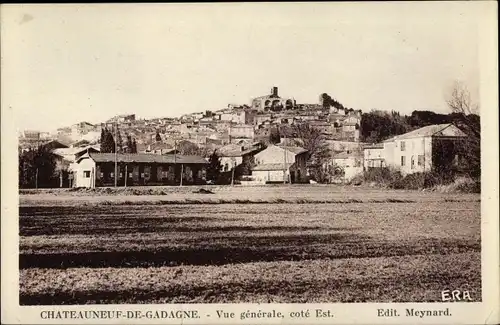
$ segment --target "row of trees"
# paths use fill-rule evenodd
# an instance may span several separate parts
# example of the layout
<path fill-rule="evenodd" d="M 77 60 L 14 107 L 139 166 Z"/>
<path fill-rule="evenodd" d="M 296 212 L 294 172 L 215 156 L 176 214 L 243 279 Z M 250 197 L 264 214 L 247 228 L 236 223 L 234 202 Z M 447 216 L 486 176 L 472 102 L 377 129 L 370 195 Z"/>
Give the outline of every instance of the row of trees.
<path fill-rule="evenodd" d="M 116 125 L 116 147 L 115 144 L 115 140 L 112 132 L 106 128 L 101 130 L 100 143 L 101 145 L 100 152 L 105 153 L 114 153 L 116 148 L 117 153 L 137 153 L 137 147 L 136 140 L 129 135 L 126 136 L 126 140 L 124 142 L 121 135 L 121 133 Z"/>

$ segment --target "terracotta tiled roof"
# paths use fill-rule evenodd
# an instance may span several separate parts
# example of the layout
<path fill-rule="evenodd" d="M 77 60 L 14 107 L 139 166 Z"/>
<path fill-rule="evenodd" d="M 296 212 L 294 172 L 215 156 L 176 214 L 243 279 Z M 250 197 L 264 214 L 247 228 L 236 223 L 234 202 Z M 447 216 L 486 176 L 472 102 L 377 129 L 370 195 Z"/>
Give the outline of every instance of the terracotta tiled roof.
<path fill-rule="evenodd" d="M 208 164 L 207 160 L 201 157 L 197 156 L 169 155 L 140 154 L 117 154 L 116 157 L 118 162 L 125 162 L 129 163 L 133 162 L 154 163 L 174 163 L 195 164 Z M 115 153 L 90 153 L 89 155 L 94 161 L 99 162 L 115 162 Z"/>
<path fill-rule="evenodd" d="M 443 136 L 459 137 L 463 137 L 466 135 L 462 131 L 452 124 L 438 124 L 426 126 L 410 132 L 397 136 L 398 140 L 414 138 L 423 137 L 438 136 L 436 137 Z"/>
<path fill-rule="evenodd" d="M 288 169 L 295 163 L 285 163 L 287 164 L 281 163 L 272 163 L 270 164 L 263 164 L 257 165 L 252 168 L 252 171 L 275 171 L 284 170 L 284 168 Z"/>
<path fill-rule="evenodd" d="M 276 145 L 279 147 L 286 150 L 291 152 L 297 155 L 302 153 L 307 152 L 307 150 L 303 148 L 296 146 L 288 146 Z"/>

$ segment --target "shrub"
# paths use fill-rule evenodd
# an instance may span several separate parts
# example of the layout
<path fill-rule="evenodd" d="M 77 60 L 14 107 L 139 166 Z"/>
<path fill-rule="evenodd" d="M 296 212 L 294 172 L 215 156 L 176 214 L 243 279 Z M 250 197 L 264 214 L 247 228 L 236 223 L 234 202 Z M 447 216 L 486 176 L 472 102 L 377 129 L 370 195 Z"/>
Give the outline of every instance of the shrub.
<path fill-rule="evenodd" d="M 451 175 L 432 172 L 426 172 L 424 173 L 421 172 L 417 173 L 409 174 L 391 184 L 391 187 L 397 189 L 406 189 L 415 190 L 434 187 L 434 186 L 447 184 L 453 181 L 453 177 Z"/>
<path fill-rule="evenodd" d="M 459 177 L 452 182 L 445 185 L 442 184 L 434 186 L 433 189 L 435 191 L 445 193 L 480 193 L 481 189 L 481 184 L 479 179 L 474 179 L 470 177 Z"/>
<path fill-rule="evenodd" d="M 363 176 L 364 182 L 369 182 L 374 183 L 380 186 L 384 186 L 395 189 L 418 190 L 428 188 L 434 188 L 438 186 L 444 186 L 453 183 L 455 179 L 454 173 L 423 172 L 415 173 L 404 176 L 398 171 L 388 168 L 372 168 L 365 172 Z M 476 191 L 481 186 L 470 178 L 469 181 L 461 181 L 455 185 L 457 191 L 466 192 Z"/>
<path fill-rule="evenodd" d="M 364 175 L 362 174 L 358 174 L 353 177 L 353 178 L 349 180 L 348 184 L 351 185 L 358 186 L 362 184 L 363 184 L 364 179 Z"/>
<path fill-rule="evenodd" d="M 400 172 L 390 168 L 372 168 L 365 171 L 363 176 L 365 182 L 372 182 L 376 183 L 380 185 L 390 186 L 392 184 L 396 184 L 403 178 Z"/>

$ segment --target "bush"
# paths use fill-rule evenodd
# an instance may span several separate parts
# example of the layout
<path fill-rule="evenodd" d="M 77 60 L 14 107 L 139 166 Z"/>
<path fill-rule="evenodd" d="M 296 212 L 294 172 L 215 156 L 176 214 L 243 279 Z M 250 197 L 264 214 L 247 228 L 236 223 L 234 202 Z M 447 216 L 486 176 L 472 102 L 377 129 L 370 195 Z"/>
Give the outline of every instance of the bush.
<path fill-rule="evenodd" d="M 410 174 L 404 176 L 398 171 L 388 168 L 372 168 L 365 172 L 363 176 L 364 182 L 369 182 L 395 189 L 418 190 L 428 188 L 434 188 L 438 186 L 444 186 L 453 183 L 455 178 L 452 173 L 422 172 Z M 476 182 L 472 181 L 463 182 L 456 184 L 457 191 L 463 191 L 459 188 L 463 188 L 464 192 L 469 192 L 481 187 Z"/>
<path fill-rule="evenodd" d="M 370 168 L 364 172 L 364 182 L 373 182 L 380 185 L 387 186 L 391 186 L 391 184 L 397 184 L 403 177 L 400 172 L 390 168 Z"/>
<path fill-rule="evenodd" d="M 481 189 L 481 184 L 479 179 L 475 179 L 468 177 L 459 177 L 451 183 L 444 185 L 437 185 L 433 187 L 434 191 L 445 193 L 480 193 Z"/>
<path fill-rule="evenodd" d="M 422 173 L 421 172 L 417 173 L 409 174 L 393 183 L 391 187 L 397 189 L 404 189 L 415 190 L 427 188 L 431 188 L 438 185 L 444 185 L 453 182 L 453 176 L 450 174 L 444 174 L 432 172 L 428 172 Z"/>
<path fill-rule="evenodd" d="M 348 184 L 351 185 L 358 186 L 362 184 L 363 184 L 364 178 L 363 174 L 357 174 L 359 175 L 355 175 L 352 179 L 349 180 Z"/>

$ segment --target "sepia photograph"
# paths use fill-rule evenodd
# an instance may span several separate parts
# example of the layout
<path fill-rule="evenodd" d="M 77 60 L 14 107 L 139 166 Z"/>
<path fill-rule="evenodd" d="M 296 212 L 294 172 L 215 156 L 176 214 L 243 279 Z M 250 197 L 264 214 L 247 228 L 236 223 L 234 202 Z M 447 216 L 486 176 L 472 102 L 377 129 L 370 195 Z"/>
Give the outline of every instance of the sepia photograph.
<path fill-rule="evenodd" d="M 484 220 L 482 181 L 485 175 L 481 148 L 484 123 L 485 110 L 498 115 L 498 101 L 482 102 L 487 84 L 481 81 L 481 18 L 494 6 L 454 1 L 429 3 L 269 3 L 97 5 L 2 5 L 2 114 L 9 112 L 17 150 L 16 170 L 9 172 L 10 182 L 17 187 L 17 228 L 8 230 L 18 235 L 15 256 L 19 306 L 220 304 L 446 303 L 480 303 L 484 300 L 482 227 Z M 451 316 L 450 304 L 424 309 L 379 308 L 373 316 L 414 320 Z M 310 309 L 313 318 L 334 318 L 332 310 Z M 264 317 L 265 312 L 251 310 L 240 319 Z M 40 312 L 41 320 L 59 319 L 57 312 Z M 189 318 L 194 315 L 186 312 L 162 318 Z M 230 313 L 214 312 L 211 317 L 230 318 Z"/>

